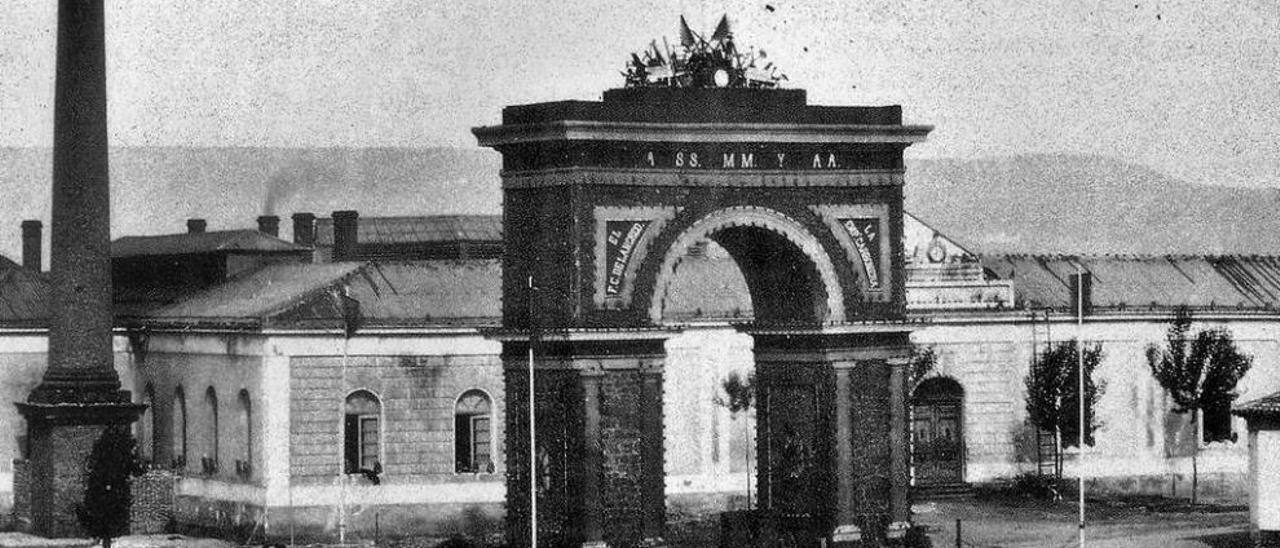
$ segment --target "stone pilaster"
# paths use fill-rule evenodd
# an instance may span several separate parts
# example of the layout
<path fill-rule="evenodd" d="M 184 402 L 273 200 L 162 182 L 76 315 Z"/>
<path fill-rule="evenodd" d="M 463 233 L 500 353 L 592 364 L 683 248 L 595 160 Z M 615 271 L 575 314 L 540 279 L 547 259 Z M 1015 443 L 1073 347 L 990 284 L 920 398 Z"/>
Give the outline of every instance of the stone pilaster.
<path fill-rule="evenodd" d="M 663 338 L 651 333 L 638 333 L 634 338 L 590 339 L 590 334 L 567 335 L 535 344 L 534 371 L 537 444 L 532 468 L 537 491 L 538 544 L 543 547 L 568 545 L 626 547 L 659 543 L 664 533 L 665 517 L 662 416 Z M 507 534 L 510 545 L 527 547 L 530 543 L 528 381 L 529 358 L 527 341 L 505 340 L 503 353 L 507 403 Z"/>
<path fill-rule="evenodd" d="M 890 396 L 889 405 L 889 437 L 891 454 L 890 471 L 891 488 L 890 499 L 890 512 L 892 521 L 901 523 L 910 521 L 910 457 L 907 385 L 909 359 L 905 357 L 888 359 Z"/>
<path fill-rule="evenodd" d="M 827 536 L 837 547 L 864 540 L 883 540 L 891 522 L 907 520 L 906 494 L 908 489 L 905 409 L 904 372 L 899 364 L 908 351 L 906 331 L 849 329 L 845 331 L 797 330 L 790 332 L 776 329 L 753 332 L 757 372 L 759 477 L 761 509 L 772 515 L 805 516 L 817 536 Z"/>

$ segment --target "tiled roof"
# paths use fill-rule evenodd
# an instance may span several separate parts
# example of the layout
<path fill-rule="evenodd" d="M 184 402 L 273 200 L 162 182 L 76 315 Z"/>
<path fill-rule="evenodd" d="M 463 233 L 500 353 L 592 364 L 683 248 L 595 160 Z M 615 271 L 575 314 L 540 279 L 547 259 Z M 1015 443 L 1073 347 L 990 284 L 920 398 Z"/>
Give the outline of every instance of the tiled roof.
<path fill-rule="evenodd" d="M 49 296 L 49 282 L 46 275 L 29 270 L 0 255 L 0 323 L 8 325 L 44 325 L 48 318 Z"/>
<path fill-rule="evenodd" d="M 982 255 L 982 265 L 1001 279 L 1013 280 L 1019 307 L 1070 309 L 1069 275 L 1075 272 L 1077 264 L 1092 275 L 1092 302 L 1094 308 L 1117 310 L 1144 308 L 1169 308 L 1185 305 L 1195 308 L 1222 310 L 1280 310 L 1280 257 L 1260 256 L 1143 256 L 1121 255 L 1092 256 L 1056 255 Z"/>
<path fill-rule="evenodd" d="M 683 257 L 678 266 L 678 274 L 672 281 L 663 304 L 663 316 L 674 321 L 688 321 L 702 319 L 750 319 L 753 315 L 752 303 L 743 275 L 734 262 L 726 255 L 715 254 L 715 256 Z"/>
<path fill-rule="evenodd" d="M 363 326 L 498 326 L 501 322 L 501 260 L 478 260 L 357 262 L 311 264 L 273 264 L 192 296 L 148 315 L 151 320 L 163 323 L 247 323 L 286 327 L 336 327 L 344 322 L 340 293 L 358 302 Z M 742 277 L 728 257 L 688 259 L 681 264 L 681 275 L 673 283 L 665 304 L 667 317 L 677 322 L 705 318 L 751 318 L 750 302 Z"/>
<path fill-rule="evenodd" d="M 411 244 L 433 242 L 479 241 L 502 242 L 502 217 L 498 215 L 442 215 L 436 216 L 382 217 L 358 218 L 357 239 L 360 244 Z M 316 242 L 318 246 L 333 246 L 333 218 L 319 218 L 316 225 Z"/>
<path fill-rule="evenodd" d="M 155 312 L 148 318 L 164 323 L 260 323 L 278 326 L 332 326 L 341 324 L 343 317 L 339 296 L 344 294 L 358 303 L 364 325 L 495 325 L 500 323 L 501 262 L 493 260 L 425 261 L 378 263 L 349 262 L 312 264 L 277 264 L 269 265 Z"/>
<path fill-rule="evenodd" d="M 350 282 L 349 296 L 360 303 L 360 311 L 365 323 L 371 325 L 495 325 L 501 322 L 501 264 L 499 260 L 460 260 L 456 261 L 408 261 L 372 263 Z"/>
<path fill-rule="evenodd" d="M 1239 405 L 1233 407 L 1232 413 L 1247 418 L 1257 417 L 1262 418 L 1271 418 L 1280 417 L 1280 391 L 1270 395 Z"/>
<path fill-rule="evenodd" d="M 305 248 L 255 230 L 239 230 L 221 231 L 150 236 L 132 236 L 119 238 L 112 243 L 112 257 L 119 258 L 146 256 L 175 255 L 221 252 L 244 252 L 248 253 L 292 251 L 303 252 Z"/>
<path fill-rule="evenodd" d="M 363 267 L 363 263 L 325 263 L 315 264 L 293 263 L 277 263 L 268 265 L 235 278 L 225 283 L 189 296 L 173 304 L 154 311 L 148 318 L 164 321 L 236 321 L 260 319 L 296 304 L 314 292 L 321 291 L 341 283 Z"/>

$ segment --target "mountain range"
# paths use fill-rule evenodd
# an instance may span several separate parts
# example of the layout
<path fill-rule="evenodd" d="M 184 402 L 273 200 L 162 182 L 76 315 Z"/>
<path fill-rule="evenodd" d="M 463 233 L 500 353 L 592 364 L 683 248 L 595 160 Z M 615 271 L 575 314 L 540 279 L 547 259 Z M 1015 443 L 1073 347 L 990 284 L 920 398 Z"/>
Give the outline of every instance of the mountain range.
<path fill-rule="evenodd" d="M 907 164 L 906 209 L 941 232 L 981 253 L 1141 254 L 1280 254 L 1280 189 L 1222 187 L 1177 180 L 1146 167 L 1106 157 L 1073 155 L 1029 155 L 973 160 L 923 160 Z"/>
<path fill-rule="evenodd" d="M 1233 188 L 1179 181 L 1143 166 L 1106 157 L 1056 154 L 1043 154 L 974 159 L 927 159 L 907 160 L 906 210 L 976 253 L 1280 254 L 1280 189 Z M 357 209 L 363 216 L 462 213 L 499 214 L 501 206 L 499 154 L 483 149 L 423 148 L 261 148 L 115 147 L 111 153 L 114 236 L 184 231 L 185 218 L 207 218 L 210 230 L 252 227 L 258 214 L 280 214 L 287 235 L 289 214 L 305 210 L 324 217 L 334 210 Z M 1 209 L 10 229 L 0 229 L 0 254 L 16 258 L 20 247 L 19 220 L 33 218 L 48 221 L 51 150 L 36 148 L 0 148 L 0 178 L 6 189 Z"/>

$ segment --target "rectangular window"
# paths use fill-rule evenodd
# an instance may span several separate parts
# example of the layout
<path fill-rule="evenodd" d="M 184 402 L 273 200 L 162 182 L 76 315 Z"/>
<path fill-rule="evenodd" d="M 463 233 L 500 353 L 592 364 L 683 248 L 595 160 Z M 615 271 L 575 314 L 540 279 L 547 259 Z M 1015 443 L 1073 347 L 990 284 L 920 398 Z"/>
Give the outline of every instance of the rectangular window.
<path fill-rule="evenodd" d="M 359 461 L 362 469 L 373 470 L 378 461 L 379 455 L 379 424 L 377 416 L 362 416 L 360 419 L 360 435 L 361 439 L 360 444 L 361 449 Z"/>
<path fill-rule="evenodd" d="M 471 416 L 463 415 L 456 415 L 455 420 L 455 473 L 466 473 L 476 471 L 472 468 L 474 447 L 473 438 L 473 430 L 471 422 Z"/>
<path fill-rule="evenodd" d="M 1228 404 L 1205 408 L 1202 415 L 1203 422 L 1202 426 L 1203 442 L 1208 443 L 1224 441 L 1235 441 L 1231 423 L 1230 404 Z"/>
<path fill-rule="evenodd" d="M 345 418 L 345 431 L 344 456 L 346 473 L 356 473 L 362 469 L 373 470 L 379 460 L 379 421 L 377 415 L 363 415 L 347 414 Z"/>

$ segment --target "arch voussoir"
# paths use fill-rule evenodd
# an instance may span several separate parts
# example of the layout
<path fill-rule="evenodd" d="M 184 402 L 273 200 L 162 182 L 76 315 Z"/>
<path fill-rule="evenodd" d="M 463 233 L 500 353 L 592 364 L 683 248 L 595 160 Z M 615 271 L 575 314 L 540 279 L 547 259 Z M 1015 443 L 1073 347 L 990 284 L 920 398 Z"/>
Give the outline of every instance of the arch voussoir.
<path fill-rule="evenodd" d="M 648 319 L 655 324 L 661 324 L 664 304 L 669 287 L 674 277 L 674 270 L 682 255 L 682 250 L 701 239 L 710 239 L 716 233 L 735 228 L 749 228 L 767 231 L 787 241 L 811 262 L 817 273 L 825 294 L 823 315 L 816 319 L 818 323 L 845 322 L 844 291 L 832 259 L 817 237 L 792 217 L 773 209 L 754 205 L 727 206 L 713 211 L 688 224 L 667 246 L 654 275 L 648 310 Z"/>

